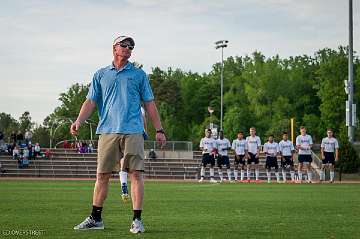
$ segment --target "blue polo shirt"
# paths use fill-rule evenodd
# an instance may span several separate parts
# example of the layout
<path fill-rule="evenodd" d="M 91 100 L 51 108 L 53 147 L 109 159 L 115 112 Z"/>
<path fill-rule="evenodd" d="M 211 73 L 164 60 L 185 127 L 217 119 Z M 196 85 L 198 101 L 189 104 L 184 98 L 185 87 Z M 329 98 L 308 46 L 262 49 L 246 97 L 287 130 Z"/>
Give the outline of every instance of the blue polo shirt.
<path fill-rule="evenodd" d="M 113 64 L 99 70 L 95 73 L 86 98 L 96 102 L 98 108 L 99 118 L 99 122 L 96 133 L 99 134 L 118 133 L 125 134 L 142 134 L 144 130 L 141 109 L 141 102 L 151 101 L 154 99 L 147 74 L 141 69 L 135 67 L 132 63 L 128 62 L 124 67 L 118 70 L 115 68 Z"/>

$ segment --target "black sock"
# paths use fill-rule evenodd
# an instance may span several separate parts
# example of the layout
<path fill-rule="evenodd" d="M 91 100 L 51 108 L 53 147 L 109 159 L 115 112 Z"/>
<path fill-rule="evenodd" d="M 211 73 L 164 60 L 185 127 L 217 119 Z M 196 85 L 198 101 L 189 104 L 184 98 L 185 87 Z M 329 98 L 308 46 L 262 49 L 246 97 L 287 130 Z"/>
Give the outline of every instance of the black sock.
<path fill-rule="evenodd" d="M 102 207 L 93 206 L 92 212 L 91 214 L 92 218 L 96 221 L 101 221 L 101 217 Z"/>
<path fill-rule="evenodd" d="M 142 210 L 133 210 L 134 214 L 133 219 L 134 221 L 136 219 L 141 220 L 141 214 Z"/>

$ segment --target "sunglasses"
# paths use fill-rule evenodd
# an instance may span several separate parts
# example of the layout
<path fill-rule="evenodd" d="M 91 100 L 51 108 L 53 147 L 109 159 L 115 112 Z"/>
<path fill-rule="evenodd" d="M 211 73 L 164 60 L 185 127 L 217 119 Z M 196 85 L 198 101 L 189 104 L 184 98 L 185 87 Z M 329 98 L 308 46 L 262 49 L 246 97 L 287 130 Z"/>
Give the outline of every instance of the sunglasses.
<path fill-rule="evenodd" d="M 135 47 L 127 43 L 121 42 L 117 44 L 119 45 L 119 46 L 123 48 L 128 48 L 129 50 L 133 50 L 134 48 Z"/>

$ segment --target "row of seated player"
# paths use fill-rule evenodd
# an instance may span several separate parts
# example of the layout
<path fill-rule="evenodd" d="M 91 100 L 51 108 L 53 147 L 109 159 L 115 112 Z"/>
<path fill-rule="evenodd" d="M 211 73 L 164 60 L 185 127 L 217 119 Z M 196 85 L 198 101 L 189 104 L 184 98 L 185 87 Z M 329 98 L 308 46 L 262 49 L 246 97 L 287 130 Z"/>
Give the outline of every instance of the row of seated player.
<path fill-rule="evenodd" d="M 312 175 L 313 171 L 311 166 L 312 160 L 312 146 L 313 144 L 311 136 L 306 133 L 306 128 L 302 126 L 300 129 L 300 134 L 296 138 L 296 148 L 288 138 L 287 132 L 283 132 L 281 143 L 274 142 L 274 135 L 269 135 L 268 140 L 261 149 L 261 139 L 256 134 L 256 130 L 254 127 L 250 128 L 250 135 L 244 139 L 244 132 L 239 132 L 236 139 L 230 145 L 230 141 L 224 137 L 223 131 L 219 131 L 219 139 L 211 138 L 212 130 L 208 128 L 205 132 L 205 137 L 200 140 L 200 148 L 202 151 L 202 165 L 200 174 L 201 176 L 200 183 L 204 180 L 206 166 L 210 163 L 210 182 L 215 183 L 214 176 L 214 172 L 215 158 L 217 162 L 220 183 L 224 179 L 222 170 L 222 166 L 226 166 L 229 181 L 233 183 L 228 150 L 233 150 L 235 154 L 233 172 L 235 181 L 238 181 L 238 171 L 240 167 L 240 181 L 244 181 L 246 171 L 247 181 L 251 181 L 251 171 L 254 170 L 255 177 L 255 181 L 259 181 L 259 158 L 261 150 L 265 154 L 266 158 L 265 166 L 267 173 L 267 181 L 271 183 L 271 173 L 274 169 L 277 182 L 281 182 L 278 161 L 278 157 L 280 157 L 283 180 L 285 183 L 287 172 L 290 172 L 291 182 L 302 182 L 304 178 L 303 174 L 306 170 L 306 182 L 312 183 Z M 338 142 L 334 136 L 332 129 L 327 129 L 327 137 L 323 138 L 321 145 L 321 153 L 322 163 L 320 177 L 320 181 L 325 181 L 325 169 L 328 168 L 330 172 L 330 182 L 334 182 L 334 167 L 335 163 L 338 159 L 338 150 L 339 146 Z M 295 170 L 294 165 L 295 151 L 298 155 L 298 171 L 297 169 L 298 180 L 295 179 Z"/>

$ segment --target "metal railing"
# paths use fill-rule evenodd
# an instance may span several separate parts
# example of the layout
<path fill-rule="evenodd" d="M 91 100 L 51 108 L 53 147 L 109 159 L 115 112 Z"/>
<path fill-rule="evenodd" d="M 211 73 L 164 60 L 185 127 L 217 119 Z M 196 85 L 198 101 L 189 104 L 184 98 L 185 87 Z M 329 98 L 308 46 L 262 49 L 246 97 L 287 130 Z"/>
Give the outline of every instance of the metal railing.
<path fill-rule="evenodd" d="M 167 141 L 165 145 L 161 145 L 161 143 L 154 141 L 146 141 L 145 140 L 144 145 L 145 150 L 149 150 L 152 149 L 156 151 L 162 150 L 167 151 L 193 151 L 193 146 L 192 142 L 186 141 Z"/>
<path fill-rule="evenodd" d="M 159 142 L 146 140 L 145 142 L 144 140 L 144 149 L 146 150 L 150 150 L 152 149 L 156 151 L 162 150 L 167 151 L 193 151 L 193 146 L 192 142 L 188 141 L 167 141 L 165 145 L 161 145 Z M 88 144 L 91 142 L 94 148 L 96 149 L 98 144 L 98 140 L 66 140 L 69 144 L 77 142 L 84 142 Z M 59 141 L 55 146 L 55 148 L 59 148 L 63 145 L 64 141 Z"/>

